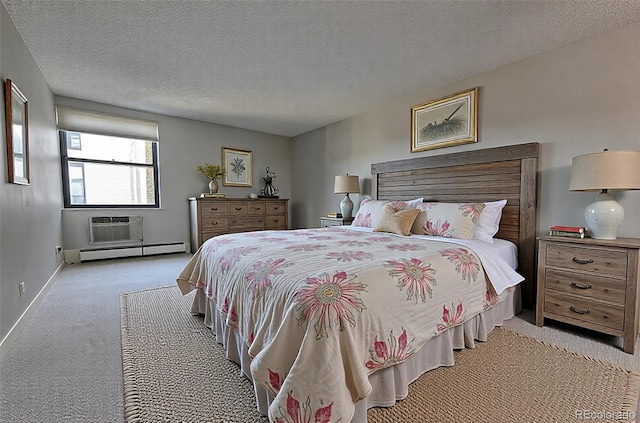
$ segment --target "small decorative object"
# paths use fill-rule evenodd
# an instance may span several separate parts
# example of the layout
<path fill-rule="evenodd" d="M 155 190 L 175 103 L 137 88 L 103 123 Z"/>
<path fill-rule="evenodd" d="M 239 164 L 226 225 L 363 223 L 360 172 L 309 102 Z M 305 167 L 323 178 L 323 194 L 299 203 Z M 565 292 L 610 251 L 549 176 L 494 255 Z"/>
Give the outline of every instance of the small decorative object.
<path fill-rule="evenodd" d="M 478 87 L 470 90 L 454 94 L 450 96 L 415 106 L 411 110 L 411 152 L 415 152 L 477 142 L 477 99 Z"/>
<path fill-rule="evenodd" d="M 252 187 L 252 152 L 250 151 L 227 148 L 228 147 L 222 147 L 222 161 L 225 174 L 223 181 L 223 186 L 246 187 Z"/>
<path fill-rule="evenodd" d="M 196 168 L 197 172 L 205 176 L 210 180 L 209 185 L 209 194 L 217 193 L 219 187 L 217 179 L 221 178 L 225 175 L 225 171 L 221 167 L 220 165 L 214 165 L 207 163 L 203 165 L 198 165 Z"/>
<path fill-rule="evenodd" d="M 277 176 L 275 172 L 270 171 L 270 167 L 266 167 L 266 175 L 263 179 L 265 183 L 265 187 L 260 190 L 260 195 L 257 197 L 264 198 L 279 198 L 278 194 L 279 190 L 273 187 L 273 181 Z"/>
<path fill-rule="evenodd" d="M 598 239 L 616 239 L 624 218 L 624 211 L 621 205 L 615 201 L 610 191 L 636 190 L 640 189 L 640 151 L 610 151 L 606 149 L 602 152 L 577 156 L 572 159 L 572 168 L 570 182 L 570 191 L 600 191 L 599 197 L 585 208 L 585 218 L 587 225 L 591 232 L 591 237 Z"/>
<path fill-rule="evenodd" d="M 258 197 L 258 195 L 254 193 L 250 193 L 249 196 L 249 198 L 253 199 L 257 199 Z"/>
<path fill-rule="evenodd" d="M 28 117 L 28 103 L 27 99 L 10 79 L 7 79 L 5 83 L 6 138 L 7 154 L 8 183 L 26 185 L 30 184 L 30 176 Z"/>
<path fill-rule="evenodd" d="M 334 193 L 342 193 L 346 194 L 340 205 L 342 217 L 351 219 L 353 210 L 353 203 L 349 196 L 349 193 L 360 193 L 359 184 L 359 177 L 356 175 L 351 175 L 347 174 L 345 175 L 339 175 L 335 176 Z"/>

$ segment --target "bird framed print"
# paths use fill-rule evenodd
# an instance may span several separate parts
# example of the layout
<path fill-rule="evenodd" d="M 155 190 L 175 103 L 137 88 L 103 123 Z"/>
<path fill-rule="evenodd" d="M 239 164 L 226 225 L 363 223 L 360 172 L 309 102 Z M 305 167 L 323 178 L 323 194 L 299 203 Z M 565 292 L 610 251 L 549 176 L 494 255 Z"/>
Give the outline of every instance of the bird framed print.
<path fill-rule="evenodd" d="M 442 98 L 415 106 L 411 108 L 411 153 L 463 144 L 477 142 L 477 101 L 478 87 Z"/>

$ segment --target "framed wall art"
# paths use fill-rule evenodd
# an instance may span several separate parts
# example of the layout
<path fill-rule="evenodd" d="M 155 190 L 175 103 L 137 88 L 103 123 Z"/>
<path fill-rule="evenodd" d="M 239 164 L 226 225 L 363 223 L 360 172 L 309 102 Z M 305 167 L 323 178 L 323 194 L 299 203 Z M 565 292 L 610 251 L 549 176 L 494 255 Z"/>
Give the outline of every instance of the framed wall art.
<path fill-rule="evenodd" d="M 477 100 L 478 88 L 476 88 L 415 106 L 411 108 L 411 153 L 463 144 L 477 142 Z"/>
<path fill-rule="evenodd" d="M 8 177 L 8 182 L 17 184 L 26 185 L 30 185 L 30 177 L 28 116 L 28 103 L 27 99 L 18 88 L 9 78 L 5 83 L 5 108 L 7 161 Z"/>
<path fill-rule="evenodd" d="M 222 147 L 222 163 L 224 171 L 223 184 L 225 186 L 244 187 L 252 187 L 252 151 L 234 149 L 225 147 Z"/>

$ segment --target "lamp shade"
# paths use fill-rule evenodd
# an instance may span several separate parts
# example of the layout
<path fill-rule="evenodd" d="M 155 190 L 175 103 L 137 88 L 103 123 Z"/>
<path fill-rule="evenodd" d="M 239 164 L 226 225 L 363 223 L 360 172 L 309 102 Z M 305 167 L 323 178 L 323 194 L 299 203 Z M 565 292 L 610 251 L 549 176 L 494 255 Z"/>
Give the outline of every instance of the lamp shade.
<path fill-rule="evenodd" d="M 640 189 L 640 151 L 606 151 L 602 152 L 582 155 L 573 158 L 570 183 L 570 191 L 600 191 L 604 189 L 609 190 L 633 190 Z"/>
<path fill-rule="evenodd" d="M 334 193 L 360 193 L 359 178 L 357 175 L 350 175 L 339 175 L 335 176 Z"/>
<path fill-rule="evenodd" d="M 605 151 L 604 152 L 588 154 L 574 157 L 572 161 L 572 169 L 570 183 L 570 191 L 599 191 L 598 198 L 587 206 L 584 214 L 587 225 L 591 231 L 591 237 L 598 239 L 616 239 L 624 218 L 624 209 L 613 197 L 610 191 L 635 190 L 640 189 L 640 151 Z"/>

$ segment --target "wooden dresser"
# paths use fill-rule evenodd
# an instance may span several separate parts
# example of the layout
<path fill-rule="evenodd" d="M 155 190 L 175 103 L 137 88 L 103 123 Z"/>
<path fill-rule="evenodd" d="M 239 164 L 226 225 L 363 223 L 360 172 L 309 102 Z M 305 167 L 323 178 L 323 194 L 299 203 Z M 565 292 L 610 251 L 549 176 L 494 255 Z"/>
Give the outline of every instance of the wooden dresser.
<path fill-rule="evenodd" d="M 543 327 L 545 317 L 623 338 L 623 350 L 632 355 L 639 331 L 640 305 L 640 239 L 620 238 L 613 240 L 579 239 L 559 237 L 539 237 L 536 324 Z"/>
<path fill-rule="evenodd" d="M 248 199 L 226 198 L 189 198 L 191 243 L 191 251 L 195 252 L 207 239 L 220 235 L 232 233 L 266 230 L 282 230 L 288 228 L 288 199 Z"/>

